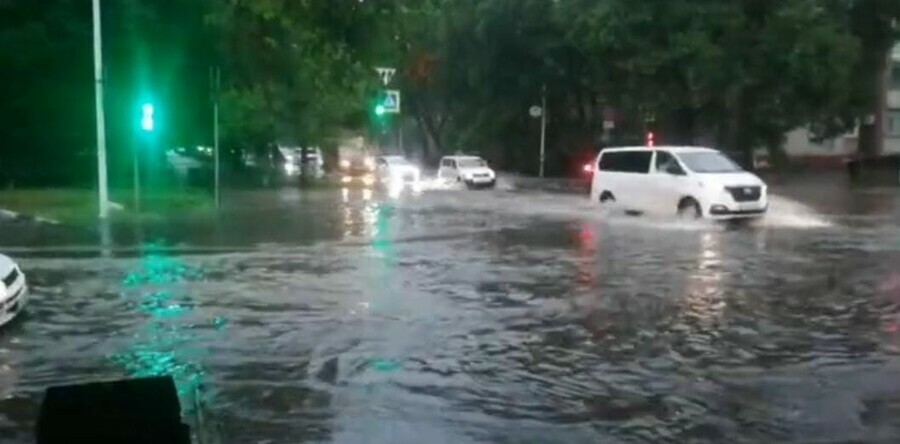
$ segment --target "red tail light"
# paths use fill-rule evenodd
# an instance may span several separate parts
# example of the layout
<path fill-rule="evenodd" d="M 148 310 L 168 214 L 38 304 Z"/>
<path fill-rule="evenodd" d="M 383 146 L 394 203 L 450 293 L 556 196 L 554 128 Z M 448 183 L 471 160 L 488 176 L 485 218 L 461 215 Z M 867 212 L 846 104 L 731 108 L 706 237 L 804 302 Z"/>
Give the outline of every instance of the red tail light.
<path fill-rule="evenodd" d="M 593 165 L 590 163 L 583 165 L 583 172 L 588 173 L 592 173 L 593 169 Z"/>

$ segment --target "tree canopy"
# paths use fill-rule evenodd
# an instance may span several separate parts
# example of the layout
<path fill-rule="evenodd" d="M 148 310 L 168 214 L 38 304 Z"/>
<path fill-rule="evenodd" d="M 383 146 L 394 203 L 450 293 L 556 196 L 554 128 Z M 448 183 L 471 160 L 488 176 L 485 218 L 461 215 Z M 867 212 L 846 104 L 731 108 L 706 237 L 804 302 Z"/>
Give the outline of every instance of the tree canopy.
<path fill-rule="evenodd" d="M 463 150 L 481 152 L 507 168 L 536 171 L 538 122 L 526 112 L 546 92 L 549 121 L 548 166 L 558 172 L 568 157 L 606 143 L 634 143 L 652 129 L 661 143 L 709 143 L 743 153 L 764 146 L 777 153 L 786 130 L 807 125 L 824 138 L 848 130 L 881 106 L 874 79 L 885 69 L 887 51 L 897 42 L 900 3 L 892 0 L 603 0 L 391 0 L 124 0 L 102 1 L 111 158 L 119 170 L 126 170 L 136 104 L 146 96 L 160 103 L 166 145 L 211 143 L 210 101 L 220 100 L 224 144 L 234 148 L 258 147 L 273 142 L 320 144 L 338 131 L 373 132 L 371 106 L 381 87 L 373 67 L 396 66 L 395 86 L 403 93 L 403 117 L 391 123 L 411 132 L 408 145 L 432 161 L 444 152 Z M 94 143 L 90 2 L 84 0 L 0 1 L 0 70 L 6 88 L 0 91 L 0 175 L 7 180 L 48 176 L 57 181 L 90 179 Z M 80 168 L 60 168 L 40 162 L 49 157 Z M 603 120 L 614 118 L 615 130 L 604 133 Z M 210 75 L 216 68 L 222 74 L 218 88 Z"/>

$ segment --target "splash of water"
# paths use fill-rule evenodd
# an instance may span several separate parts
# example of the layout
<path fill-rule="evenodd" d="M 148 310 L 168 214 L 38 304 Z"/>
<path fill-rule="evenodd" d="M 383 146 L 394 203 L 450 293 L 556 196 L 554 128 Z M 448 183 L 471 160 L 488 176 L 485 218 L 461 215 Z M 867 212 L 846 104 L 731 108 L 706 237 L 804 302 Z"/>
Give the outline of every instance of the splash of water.
<path fill-rule="evenodd" d="M 781 196 L 769 194 L 769 209 L 765 217 L 760 219 L 758 223 L 763 226 L 776 227 L 805 228 L 825 228 L 833 226 L 833 223 L 825 216 L 817 212 L 808 206 L 794 200 Z"/>

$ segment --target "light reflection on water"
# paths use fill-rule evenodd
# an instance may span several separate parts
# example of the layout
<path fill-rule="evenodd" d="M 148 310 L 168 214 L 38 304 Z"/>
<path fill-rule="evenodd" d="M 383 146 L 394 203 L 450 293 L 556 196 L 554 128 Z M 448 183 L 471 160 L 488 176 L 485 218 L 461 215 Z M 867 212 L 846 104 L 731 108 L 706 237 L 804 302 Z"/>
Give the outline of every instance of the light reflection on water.
<path fill-rule="evenodd" d="M 187 264 L 179 258 L 169 256 L 160 245 L 149 244 L 142 247 L 143 253 L 136 267 L 125 276 L 122 282 L 124 289 L 121 295 L 127 302 L 128 306 L 138 312 L 143 320 L 124 349 L 112 355 L 111 360 L 124 369 L 128 377 L 173 376 L 185 419 L 194 427 L 214 428 L 209 424 L 201 425 L 196 420 L 199 409 L 214 402 L 214 395 L 205 382 L 205 369 L 202 363 L 208 351 L 204 343 L 203 330 L 210 327 L 214 330 L 221 330 L 225 324 L 224 319 L 209 317 L 197 312 L 196 302 L 184 288 L 185 282 L 204 279 L 202 269 Z"/>
<path fill-rule="evenodd" d="M 688 284 L 685 294 L 687 299 L 686 304 L 688 315 L 693 317 L 708 325 L 713 325 L 716 319 L 720 318 L 727 306 L 722 294 L 723 269 L 720 240 L 721 232 L 705 232 L 700 234 L 700 247 L 696 267 L 687 280 Z"/>

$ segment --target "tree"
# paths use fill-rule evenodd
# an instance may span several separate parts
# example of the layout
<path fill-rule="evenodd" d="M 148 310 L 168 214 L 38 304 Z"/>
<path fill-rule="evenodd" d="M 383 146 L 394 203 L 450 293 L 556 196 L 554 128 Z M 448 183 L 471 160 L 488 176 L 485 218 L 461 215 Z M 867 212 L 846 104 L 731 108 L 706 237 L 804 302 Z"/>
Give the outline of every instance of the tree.
<path fill-rule="evenodd" d="M 676 127 L 661 136 L 682 143 L 715 140 L 722 147 L 740 152 L 749 157 L 756 146 L 768 146 L 777 152 L 781 135 L 787 131 L 835 112 L 847 94 L 855 46 L 853 41 L 818 3 L 804 0 L 786 0 L 778 2 L 738 1 L 697 1 L 686 4 L 653 0 L 613 1 L 598 4 L 582 17 L 576 32 L 583 37 L 581 46 L 599 65 L 593 71 L 598 77 L 595 84 L 606 85 L 606 95 L 619 107 L 633 113 L 655 116 L 662 126 Z"/>
<path fill-rule="evenodd" d="M 223 131 L 233 144 L 256 146 L 273 141 L 309 144 L 319 141 L 342 125 L 360 126 L 364 122 L 366 98 L 375 79 L 365 58 L 368 53 L 366 34 L 378 12 L 377 6 L 342 0 L 340 8 L 333 3 L 277 0 L 252 2 L 237 0 L 220 0 L 208 20 L 222 38 L 220 50 L 226 82 L 223 88 Z"/>
<path fill-rule="evenodd" d="M 843 15 L 848 18 L 851 30 L 860 42 L 861 55 L 857 62 L 855 73 L 859 81 L 854 83 L 856 93 L 847 105 L 856 109 L 861 120 L 858 152 L 865 156 L 876 156 L 882 152 L 885 133 L 884 114 L 887 107 L 886 102 L 891 64 L 889 62 L 891 49 L 900 37 L 900 2 L 892 0 L 849 0 L 840 3 Z"/>

